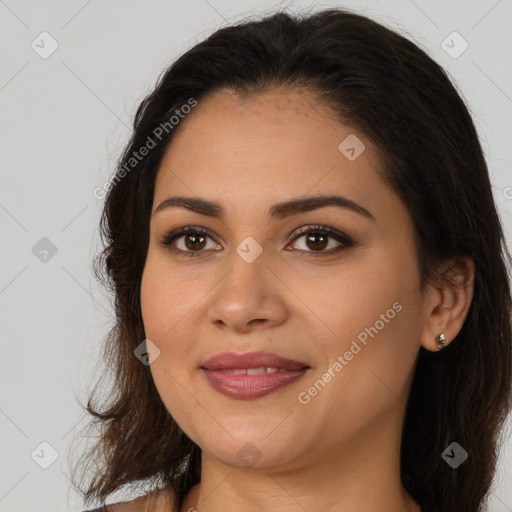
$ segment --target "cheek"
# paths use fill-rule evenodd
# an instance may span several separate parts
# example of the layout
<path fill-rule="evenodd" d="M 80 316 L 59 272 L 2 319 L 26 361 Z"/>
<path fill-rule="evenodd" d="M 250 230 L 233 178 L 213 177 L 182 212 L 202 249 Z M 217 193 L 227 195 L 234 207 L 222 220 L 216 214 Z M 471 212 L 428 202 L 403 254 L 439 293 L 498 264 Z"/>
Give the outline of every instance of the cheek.
<path fill-rule="evenodd" d="M 358 254 L 346 260 L 346 264 L 331 268 L 327 273 L 325 269 L 312 269 L 306 279 L 289 276 L 288 283 L 292 283 L 293 292 L 300 300 L 306 322 L 309 327 L 318 326 L 319 339 L 332 356 L 348 349 L 350 341 L 362 333 L 361 338 L 364 339 L 365 329 L 373 326 L 377 322 L 378 331 L 389 330 L 389 326 L 396 314 L 397 305 L 393 310 L 393 303 L 400 302 L 410 286 L 407 281 L 415 279 L 409 273 L 409 269 L 400 269 L 394 258 L 385 254 L 368 251 L 368 254 Z"/>
<path fill-rule="evenodd" d="M 369 410 L 377 414 L 384 409 L 396 405 L 398 398 L 405 392 L 418 350 L 420 326 L 418 320 L 419 297 L 417 293 L 417 283 L 418 275 L 412 257 L 407 264 L 395 254 L 390 253 L 388 258 L 381 257 L 371 265 L 361 259 L 361 264 L 349 265 L 331 277 L 323 293 L 317 286 L 309 290 L 307 305 L 316 315 L 308 314 L 310 318 L 317 316 L 321 319 L 327 334 L 317 338 L 328 357 L 328 364 L 318 370 L 314 378 L 307 384 L 315 387 L 311 392 L 324 398 L 314 398 L 326 406 L 333 403 L 340 404 L 330 412 L 341 420 L 349 409 L 355 421 L 363 421 Z M 318 381 L 318 377 L 327 383 L 325 387 Z"/>
<path fill-rule="evenodd" d="M 194 332 L 194 323 L 192 319 L 198 306 L 198 292 L 192 281 L 187 280 L 177 272 L 169 270 L 169 264 L 156 257 L 148 257 L 141 284 L 141 310 L 145 333 L 146 337 L 156 344 L 160 351 L 159 357 L 149 366 L 159 392 L 163 398 L 180 394 L 180 383 L 184 383 L 188 370 L 193 366 L 194 362 L 191 358 L 193 340 L 197 338 Z"/>
<path fill-rule="evenodd" d="M 191 349 L 179 341 L 183 339 L 183 331 L 187 329 L 183 319 L 190 308 L 186 298 L 186 289 L 179 288 L 172 277 L 166 277 L 165 265 L 158 264 L 154 260 L 148 259 L 143 275 L 141 285 L 141 305 L 142 315 L 146 337 L 156 344 L 160 351 L 158 356 L 149 367 L 155 386 L 162 401 L 173 418 L 181 425 L 188 423 L 184 420 L 190 413 L 190 397 L 185 390 L 193 393 L 187 380 L 186 371 L 187 358 Z"/>
<path fill-rule="evenodd" d="M 164 341 L 166 334 L 171 335 L 173 327 L 186 316 L 193 306 L 193 293 L 190 286 L 184 286 L 179 282 L 176 271 L 170 271 L 167 264 L 159 258 L 149 256 L 144 270 L 141 283 L 141 311 L 147 338 Z"/>
<path fill-rule="evenodd" d="M 407 394 L 418 348 L 411 337 L 406 307 L 389 297 L 382 301 L 369 304 L 366 313 L 360 310 L 339 316 L 337 335 L 324 348 L 328 355 L 328 364 L 319 368 L 313 378 L 306 382 L 300 391 L 304 393 L 300 397 L 301 403 L 310 402 L 304 407 L 311 417 L 328 418 L 322 428 L 325 439 L 339 439 L 350 438 L 364 433 L 369 427 L 387 423 L 386 417 L 400 413 L 407 400 Z"/>
<path fill-rule="evenodd" d="M 167 304 L 169 297 L 164 293 L 165 287 L 160 279 L 158 279 L 158 275 L 153 266 L 146 266 L 142 277 L 141 288 L 141 311 L 146 337 L 155 341 L 162 336 L 160 334 L 165 327 L 168 317 L 162 313 L 167 309 Z"/>

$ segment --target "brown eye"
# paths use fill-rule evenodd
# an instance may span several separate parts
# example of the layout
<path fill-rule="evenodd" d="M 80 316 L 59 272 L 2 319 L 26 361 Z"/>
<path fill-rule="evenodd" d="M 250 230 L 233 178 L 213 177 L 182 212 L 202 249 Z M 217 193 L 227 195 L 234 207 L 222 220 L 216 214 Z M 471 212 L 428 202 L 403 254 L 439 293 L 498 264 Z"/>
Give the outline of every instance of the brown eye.
<path fill-rule="evenodd" d="M 199 250 L 204 248 L 206 240 L 206 237 L 201 234 L 188 234 L 184 235 L 185 245 L 188 249 L 193 250 Z"/>
<path fill-rule="evenodd" d="M 188 226 L 171 232 L 163 236 L 159 243 L 170 251 L 179 255 L 192 256 L 200 256 L 202 253 L 206 253 L 208 249 L 218 250 L 221 246 L 215 243 L 210 235 L 206 231 L 201 228 L 197 228 L 192 226 Z M 212 240 L 211 247 L 207 247 L 208 243 L 208 239 Z"/>
<path fill-rule="evenodd" d="M 301 248 L 299 244 L 298 250 L 307 253 L 313 256 L 329 255 L 337 252 L 354 245 L 353 240 L 345 234 L 331 228 L 324 226 L 303 226 L 294 233 L 295 237 L 292 242 L 296 244 L 297 240 L 304 239 Z"/>
<path fill-rule="evenodd" d="M 322 234 L 308 234 L 306 237 L 306 242 L 307 246 L 313 250 L 323 250 L 328 244 L 328 239 L 330 238 Z"/>

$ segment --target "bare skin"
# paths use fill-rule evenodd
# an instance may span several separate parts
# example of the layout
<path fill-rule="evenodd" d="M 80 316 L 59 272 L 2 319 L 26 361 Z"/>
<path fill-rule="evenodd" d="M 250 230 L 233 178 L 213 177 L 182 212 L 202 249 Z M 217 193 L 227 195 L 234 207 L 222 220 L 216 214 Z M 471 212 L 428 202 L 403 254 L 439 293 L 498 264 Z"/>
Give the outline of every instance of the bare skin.
<path fill-rule="evenodd" d="M 348 512 L 420 512 L 420 508 L 400 484 L 399 449 L 406 403 L 420 346 L 434 352 L 436 335 L 443 332 L 449 344 L 461 329 L 473 295 L 471 283 L 461 289 L 429 286 L 422 294 L 411 218 L 399 198 L 379 175 L 379 155 L 365 135 L 337 121 L 310 91 L 281 89 L 245 98 L 230 92 L 218 92 L 201 102 L 179 126 L 179 131 L 164 157 L 156 181 L 147 260 L 142 279 L 141 302 L 146 335 L 161 351 L 149 368 L 163 403 L 187 435 L 202 449 L 202 481 L 188 493 L 179 512 L 317 511 Z M 201 363 L 220 352 L 265 351 L 305 363 L 311 368 L 300 380 L 263 397 L 245 400 L 225 396 L 212 388 L 200 370 Z M 374 217 L 331 205 L 274 220 L 267 215 L 274 204 L 315 195 L 340 195 L 358 204 Z M 175 206 L 155 211 L 170 196 L 198 197 L 219 203 L 225 211 L 223 220 Z M 354 242 L 333 253 L 329 250 L 345 245 L 329 235 L 294 235 L 298 227 L 320 225 L 347 235 Z M 366 145 L 364 151 L 352 162 L 337 148 L 351 133 Z M 158 243 L 169 231 L 188 226 L 204 228 L 209 233 L 180 235 L 168 248 Z M 461 284 L 472 282 L 473 261 L 463 258 L 456 262 L 454 277 Z M 235 249 L 250 236 L 263 252 L 249 264 Z M 258 461 L 249 468 L 240 455 L 249 446 L 255 447 Z M 308 391 L 318 379 L 326 383 L 317 393 Z M 340 355 L 345 363 L 340 371 L 334 366 Z"/>

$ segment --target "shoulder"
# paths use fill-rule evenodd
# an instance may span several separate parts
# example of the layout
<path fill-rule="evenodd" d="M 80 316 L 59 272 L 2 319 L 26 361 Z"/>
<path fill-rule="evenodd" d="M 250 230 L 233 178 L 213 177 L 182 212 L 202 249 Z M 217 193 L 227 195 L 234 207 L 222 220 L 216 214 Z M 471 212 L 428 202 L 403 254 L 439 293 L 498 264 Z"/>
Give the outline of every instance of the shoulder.
<path fill-rule="evenodd" d="M 115 503 L 91 510 L 85 511 L 83 512 L 160 512 L 165 510 L 165 512 L 176 512 L 171 508 L 173 501 L 173 493 L 168 490 L 157 490 L 145 495 L 128 501 Z"/>

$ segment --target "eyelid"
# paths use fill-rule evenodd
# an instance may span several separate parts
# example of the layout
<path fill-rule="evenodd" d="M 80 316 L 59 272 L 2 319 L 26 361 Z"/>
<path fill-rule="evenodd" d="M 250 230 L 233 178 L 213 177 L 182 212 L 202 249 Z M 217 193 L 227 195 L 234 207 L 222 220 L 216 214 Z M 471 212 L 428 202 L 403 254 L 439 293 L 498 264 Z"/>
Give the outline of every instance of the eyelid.
<path fill-rule="evenodd" d="M 344 233 L 328 226 L 322 225 L 316 225 L 308 224 L 298 228 L 291 233 L 292 241 L 294 241 L 301 236 L 310 232 L 321 232 L 327 234 L 348 246 L 354 244 L 353 240 L 347 235 Z"/>

